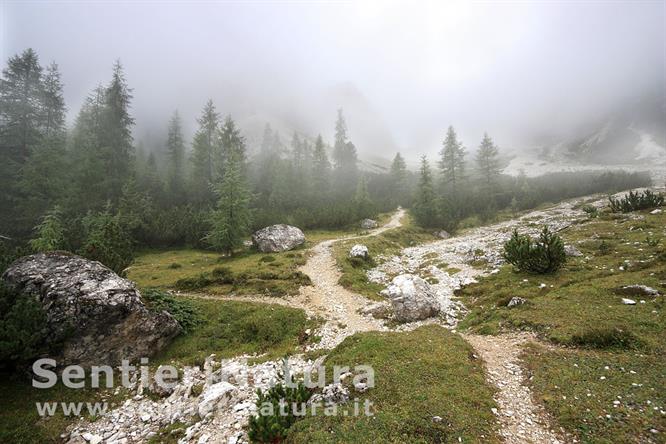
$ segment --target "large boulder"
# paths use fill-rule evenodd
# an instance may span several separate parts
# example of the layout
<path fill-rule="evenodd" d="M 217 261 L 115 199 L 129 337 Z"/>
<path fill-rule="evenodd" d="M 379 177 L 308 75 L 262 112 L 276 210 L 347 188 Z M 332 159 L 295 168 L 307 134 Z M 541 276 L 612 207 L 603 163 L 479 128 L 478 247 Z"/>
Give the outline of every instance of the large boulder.
<path fill-rule="evenodd" d="M 52 252 L 32 255 L 18 259 L 2 274 L 2 280 L 22 297 L 34 298 L 45 311 L 47 337 L 53 353 L 49 357 L 55 359 L 58 365 L 77 364 L 87 367 L 94 365 L 119 365 L 123 359 L 134 361 L 142 357 L 151 357 L 181 332 L 181 327 L 174 317 L 166 311 L 157 313 L 147 309 L 141 299 L 141 295 L 132 282 L 119 276 L 101 263 L 63 252 Z"/>
<path fill-rule="evenodd" d="M 349 257 L 356 258 L 360 258 L 365 259 L 369 257 L 369 252 L 367 246 L 359 244 L 356 244 L 351 248 L 349 253 Z"/>
<path fill-rule="evenodd" d="M 255 232 L 252 236 L 252 243 L 262 252 L 280 252 L 290 250 L 304 243 L 305 237 L 302 231 L 298 228 L 293 226 L 283 224 L 279 224 L 266 227 Z"/>
<path fill-rule="evenodd" d="M 435 292 L 427 282 L 421 278 L 417 276 L 409 274 L 402 274 L 395 277 L 392 281 L 391 285 L 386 289 L 382 293 L 388 297 L 393 307 L 395 319 L 400 322 L 410 322 L 429 318 L 437 315 L 441 309 Z"/>

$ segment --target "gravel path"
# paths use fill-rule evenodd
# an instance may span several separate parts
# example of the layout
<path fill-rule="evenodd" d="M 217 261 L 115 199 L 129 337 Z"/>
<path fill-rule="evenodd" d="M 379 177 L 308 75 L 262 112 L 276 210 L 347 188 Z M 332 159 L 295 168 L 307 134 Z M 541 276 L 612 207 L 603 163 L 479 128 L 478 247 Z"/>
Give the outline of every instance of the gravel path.
<path fill-rule="evenodd" d="M 495 399 L 500 409 L 494 411 L 501 426 L 500 432 L 506 444 L 539 443 L 548 443 L 553 444 L 562 442 L 550 427 L 549 422 L 542 407 L 533 402 L 530 389 L 524 383 L 524 374 L 519 362 L 519 356 L 524 344 L 535 339 L 532 335 L 525 333 L 494 336 L 467 335 L 463 334 L 463 338 L 469 342 L 484 361 L 488 380 L 498 389 Z"/>

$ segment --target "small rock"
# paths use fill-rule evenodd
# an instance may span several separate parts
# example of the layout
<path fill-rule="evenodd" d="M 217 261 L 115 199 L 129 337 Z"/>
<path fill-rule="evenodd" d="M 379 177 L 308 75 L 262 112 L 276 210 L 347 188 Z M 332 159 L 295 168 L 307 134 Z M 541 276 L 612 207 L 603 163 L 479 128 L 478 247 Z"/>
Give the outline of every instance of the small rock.
<path fill-rule="evenodd" d="M 636 303 L 636 301 L 631 299 L 626 298 L 622 298 L 622 303 L 626 305 L 635 305 Z"/>
<path fill-rule="evenodd" d="M 519 297 L 512 297 L 510 301 L 507 303 L 507 307 L 511 308 L 514 307 L 525 304 L 527 301 L 526 299 Z"/>
<path fill-rule="evenodd" d="M 632 284 L 634 285 L 629 285 L 621 287 L 619 291 L 620 293 L 628 295 L 645 296 L 651 296 L 655 297 L 660 295 L 661 293 L 657 290 L 651 287 L 644 285 Z"/>
<path fill-rule="evenodd" d="M 441 230 L 436 233 L 436 236 L 440 238 L 441 239 L 447 239 L 451 237 L 451 236 L 448 232 L 444 230 Z"/>
<path fill-rule="evenodd" d="M 657 214 L 661 214 L 662 212 L 662 210 L 660 209 L 655 209 L 653 210 L 649 213 L 655 215 Z"/>
<path fill-rule="evenodd" d="M 575 257 L 579 257 L 583 256 L 582 252 L 581 252 L 575 247 L 571 245 L 565 245 L 564 250 L 566 255 L 569 256 Z"/>
<path fill-rule="evenodd" d="M 442 417 L 438 416 L 433 416 L 432 419 L 433 422 L 438 423 L 442 421 Z"/>

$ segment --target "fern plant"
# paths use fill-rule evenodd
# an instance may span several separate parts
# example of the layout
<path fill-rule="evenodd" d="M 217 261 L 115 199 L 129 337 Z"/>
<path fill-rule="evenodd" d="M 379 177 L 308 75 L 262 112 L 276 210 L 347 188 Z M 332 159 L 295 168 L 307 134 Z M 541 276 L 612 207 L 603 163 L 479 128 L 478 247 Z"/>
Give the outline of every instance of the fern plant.
<path fill-rule="evenodd" d="M 519 234 L 517 230 L 514 230 L 512 237 L 505 243 L 503 255 L 506 261 L 523 271 L 540 274 L 551 273 L 556 271 L 566 262 L 566 256 L 562 239 L 556 234 L 551 232 L 546 225 L 536 240 L 528 236 Z"/>

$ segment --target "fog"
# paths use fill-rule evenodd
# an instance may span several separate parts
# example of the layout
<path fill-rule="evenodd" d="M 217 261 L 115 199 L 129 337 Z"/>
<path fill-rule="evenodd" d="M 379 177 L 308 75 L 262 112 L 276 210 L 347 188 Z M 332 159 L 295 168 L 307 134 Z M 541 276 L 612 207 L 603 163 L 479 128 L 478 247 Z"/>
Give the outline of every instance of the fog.
<path fill-rule="evenodd" d="M 109 80 L 113 61 L 119 57 L 134 95 L 133 112 L 137 122 L 135 138 L 163 137 L 169 115 L 178 108 L 188 134 L 194 131 L 195 119 L 206 100 L 212 97 L 221 113 L 234 115 L 252 144 L 266 121 L 284 131 L 287 140 L 293 130 L 332 139 L 336 108 L 344 108 L 351 136 L 362 157 L 389 156 L 399 149 L 411 159 L 438 151 L 448 125 L 454 125 L 467 146 L 475 146 L 487 130 L 502 148 L 528 148 L 540 144 L 539 137 L 566 134 L 647 97 L 663 106 L 665 94 L 665 2 L 434 2 L 170 2 L 105 2 L 86 4 L 79 2 L 2 2 L 2 60 L 30 46 L 36 50 L 43 65 L 54 59 L 61 67 L 71 122 L 90 89 Z"/>

